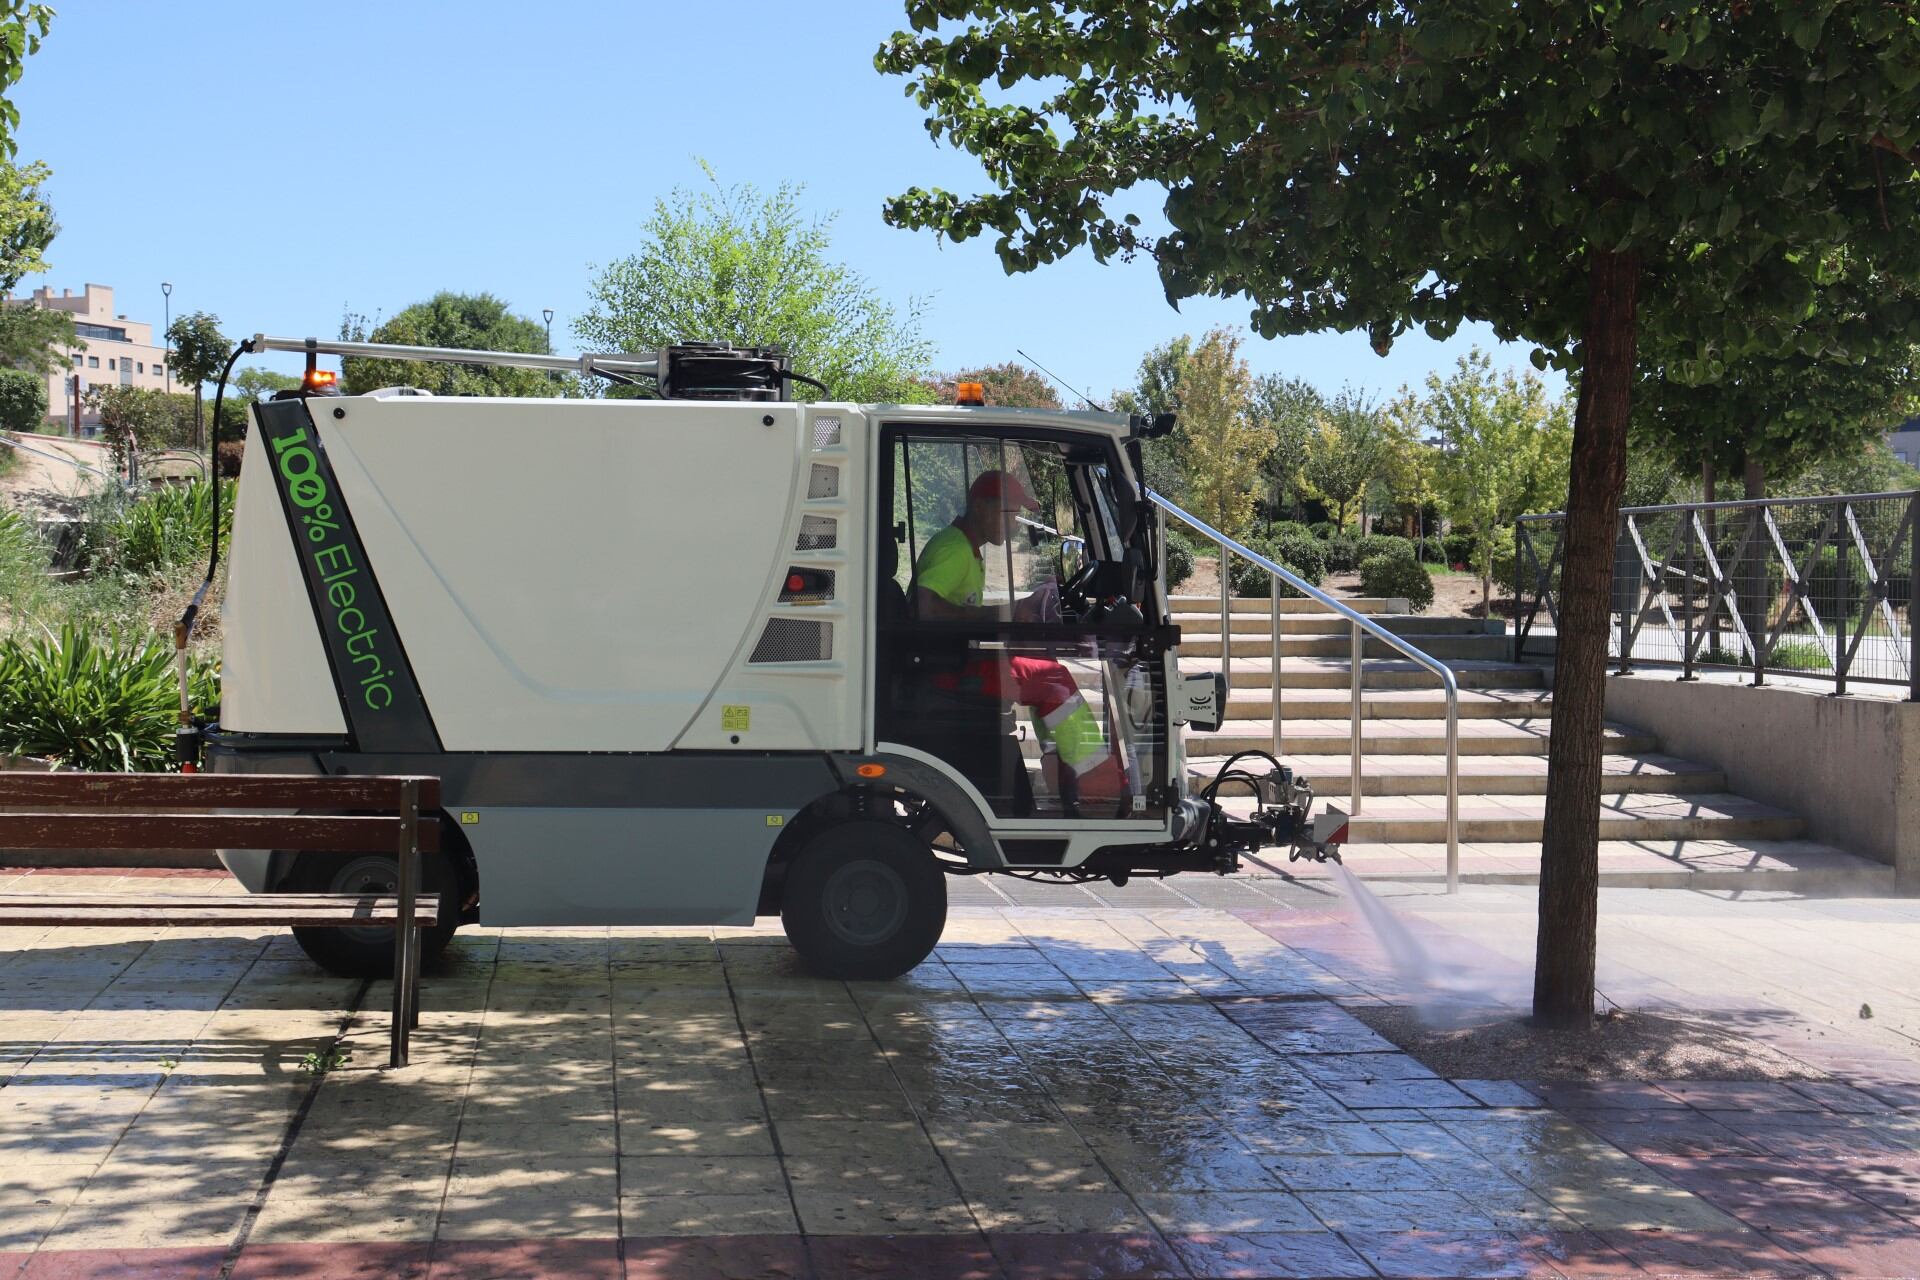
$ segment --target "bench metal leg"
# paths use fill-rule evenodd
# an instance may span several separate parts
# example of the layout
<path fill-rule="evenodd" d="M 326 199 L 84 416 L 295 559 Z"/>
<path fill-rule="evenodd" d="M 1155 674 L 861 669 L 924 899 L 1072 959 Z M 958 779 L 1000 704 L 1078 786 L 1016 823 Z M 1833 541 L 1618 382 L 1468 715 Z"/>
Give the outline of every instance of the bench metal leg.
<path fill-rule="evenodd" d="M 415 924 L 415 884 L 419 858 L 417 844 L 419 811 L 417 783 L 403 783 L 401 803 L 402 832 L 397 843 L 397 903 L 390 1052 L 390 1068 L 401 1068 L 408 1065 L 410 1034 L 417 1012 L 417 996 L 414 991 L 417 975 L 418 951 Z"/>

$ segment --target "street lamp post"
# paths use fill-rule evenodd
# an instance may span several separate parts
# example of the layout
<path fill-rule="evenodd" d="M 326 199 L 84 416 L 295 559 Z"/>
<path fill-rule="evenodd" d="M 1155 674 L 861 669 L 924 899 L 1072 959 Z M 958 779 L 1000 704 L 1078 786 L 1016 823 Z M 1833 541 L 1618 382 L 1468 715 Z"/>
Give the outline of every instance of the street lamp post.
<path fill-rule="evenodd" d="M 552 355 L 551 340 L 551 324 L 555 311 L 551 308 L 545 308 L 542 313 L 545 326 L 545 349 L 543 354 Z M 552 382 L 555 376 L 551 368 L 548 372 L 548 380 Z"/>
<path fill-rule="evenodd" d="M 165 389 L 169 395 L 171 391 L 171 373 L 170 320 L 170 298 L 172 287 L 171 283 L 163 281 L 161 286 L 163 294 L 163 342 L 166 352 L 166 358 L 164 367 L 165 381 Z"/>

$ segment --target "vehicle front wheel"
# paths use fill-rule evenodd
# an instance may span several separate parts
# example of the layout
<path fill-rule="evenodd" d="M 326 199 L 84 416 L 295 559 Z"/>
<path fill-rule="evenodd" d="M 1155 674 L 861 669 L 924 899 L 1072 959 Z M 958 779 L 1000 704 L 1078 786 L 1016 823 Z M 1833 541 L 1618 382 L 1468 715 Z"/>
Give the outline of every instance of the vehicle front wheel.
<path fill-rule="evenodd" d="M 358 927 L 294 927 L 295 940 L 308 957 L 333 974 L 349 977 L 382 978 L 393 976 L 394 929 L 384 926 Z M 285 885 L 288 891 L 393 896 L 398 892 L 396 859 L 390 855 L 365 854 L 356 856 L 308 856 L 301 858 Z M 420 955 L 424 965 L 446 950 L 458 925 L 460 909 L 458 877 L 445 854 L 422 854 L 422 892 L 440 894 L 440 908 L 436 924 L 420 931 Z"/>
<path fill-rule="evenodd" d="M 945 875 L 931 849 L 909 831 L 886 822 L 865 820 L 840 823 L 821 832 L 796 853 L 785 876 L 780 915 L 788 938 L 806 967 L 823 976 L 842 979 L 889 980 L 910 971 L 929 955 L 943 932 L 947 907 Z"/>

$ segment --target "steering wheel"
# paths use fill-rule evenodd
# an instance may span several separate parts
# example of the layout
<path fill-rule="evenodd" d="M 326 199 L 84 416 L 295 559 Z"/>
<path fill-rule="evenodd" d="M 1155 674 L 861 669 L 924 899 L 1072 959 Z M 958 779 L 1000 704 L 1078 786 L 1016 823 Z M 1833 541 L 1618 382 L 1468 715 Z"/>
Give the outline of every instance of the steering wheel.
<path fill-rule="evenodd" d="M 1060 597 L 1063 616 L 1071 616 L 1085 621 L 1096 606 L 1089 596 L 1089 589 L 1100 568 L 1099 561 L 1089 559 L 1060 587 Z"/>

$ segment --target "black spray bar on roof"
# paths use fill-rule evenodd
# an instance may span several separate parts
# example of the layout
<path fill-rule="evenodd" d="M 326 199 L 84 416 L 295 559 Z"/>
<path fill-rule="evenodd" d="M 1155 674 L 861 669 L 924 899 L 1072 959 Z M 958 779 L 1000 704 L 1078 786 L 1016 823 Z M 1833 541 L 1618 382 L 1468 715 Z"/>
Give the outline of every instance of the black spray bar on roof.
<path fill-rule="evenodd" d="M 790 358 L 778 348 L 735 347 L 727 344 L 702 342 L 672 345 L 647 356 L 633 353 L 586 353 L 576 356 L 412 346 L 396 344 L 255 335 L 253 349 L 388 360 L 417 361 L 565 372 L 629 383 L 637 377 L 653 378 L 662 398 L 743 401 L 783 401 L 789 399 L 787 383 L 799 380 L 827 392 L 825 385 L 790 370 Z"/>

